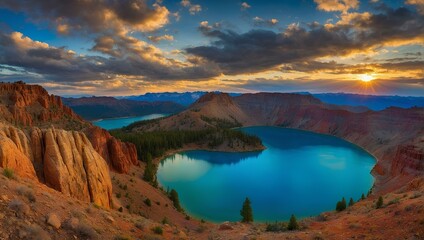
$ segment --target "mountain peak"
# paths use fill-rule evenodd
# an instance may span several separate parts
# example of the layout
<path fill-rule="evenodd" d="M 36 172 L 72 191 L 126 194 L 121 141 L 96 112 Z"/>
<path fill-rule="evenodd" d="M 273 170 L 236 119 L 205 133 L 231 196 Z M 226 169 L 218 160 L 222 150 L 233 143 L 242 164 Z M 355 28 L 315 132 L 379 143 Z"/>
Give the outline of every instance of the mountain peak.
<path fill-rule="evenodd" d="M 198 104 L 202 104 L 210 102 L 220 103 L 227 104 L 233 104 L 233 100 L 231 96 L 227 93 L 210 92 L 205 94 L 197 100 L 194 104 L 194 105 Z"/>

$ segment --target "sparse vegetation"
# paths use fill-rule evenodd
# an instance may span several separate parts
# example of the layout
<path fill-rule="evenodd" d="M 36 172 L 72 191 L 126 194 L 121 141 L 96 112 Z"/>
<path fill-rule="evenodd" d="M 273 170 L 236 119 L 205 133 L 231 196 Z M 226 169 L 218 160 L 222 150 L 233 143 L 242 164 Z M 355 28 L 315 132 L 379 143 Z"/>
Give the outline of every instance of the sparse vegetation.
<path fill-rule="evenodd" d="M 292 214 L 287 227 L 288 230 L 298 230 L 300 228 L 298 222 L 297 224 L 297 220 L 296 217 Z"/>
<path fill-rule="evenodd" d="M 247 223 L 253 222 L 253 212 L 249 198 L 246 197 L 245 202 L 244 200 L 243 206 L 240 212 L 240 213 L 242 217 L 242 222 Z"/>
<path fill-rule="evenodd" d="M 151 200 L 148 198 L 147 197 L 144 201 L 145 204 L 150 207 L 151 205 Z"/>
<path fill-rule="evenodd" d="M 169 224 L 169 221 L 167 217 L 164 217 L 161 222 L 163 225 L 168 224 Z"/>
<path fill-rule="evenodd" d="M 382 207 L 384 203 L 383 198 L 384 197 L 380 196 L 379 197 L 376 204 L 376 208 L 378 209 Z"/>
<path fill-rule="evenodd" d="M 153 226 L 152 230 L 155 234 L 162 235 L 163 234 L 163 230 L 162 227 L 158 226 L 154 227 Z"/>
<path fill-rule="evenodd" d="M 219 128 L 227 129 L 230 128 L 242 127 L 242 124 L 239 122 L 234 118 L 231 118 L 234 120 L 232 121 L 224 119 L 216 118 L 210 118 L 203 115 L 202 114 L 201 119 L 204 121 Z"/>
<path fill-rule="evenodd" d="M 25 186 L 21 186 L 16 189 L 16 190 L 18 194 L 26 197 L 30 202 L 35 202 L 36 200 L 36 196 L 35 198 L 34 191 L 32 189 Z"/>
<path fill-rule="evenodd" d="M 25 230 L 29 233 L 27 234 L 33 238 L 30 239 L 43 240 L 51 240 L 51 238 L 48 233 L 39 226 L 35 224 L 27 226 Z"/>
<path fill-rule="evenodd" d="M 8 205 L 10 209 L 14 211 L 17 217 L 22 217 L 30 212 L 30 210 L 29 206 L 20 200 L 18 199 L 13 199 Z"/>
<path fill-rule="evenodd" d="M 91 239 L 93 240 L 98 239 L 98 235 L 96 231 L 89 225 L 86 223 L 80 223 L 77 228 L 76 231 L 79 236 L 83 239 Z"/>
<path fill-rule="evenodd" d="M 8 168 L 4 168 L 3 171 L 3 175 L 8 178 L 11 179 L 15 179 L 15 175 L 13 170 Z"/>
<path fill-rule="evenodd" d="M 266 231 L 269 232 L 282 232 L 287 230 L 287 223 L 283 222 L 276 222 L 274 223 L 267 223 L 266 226 Z"/>

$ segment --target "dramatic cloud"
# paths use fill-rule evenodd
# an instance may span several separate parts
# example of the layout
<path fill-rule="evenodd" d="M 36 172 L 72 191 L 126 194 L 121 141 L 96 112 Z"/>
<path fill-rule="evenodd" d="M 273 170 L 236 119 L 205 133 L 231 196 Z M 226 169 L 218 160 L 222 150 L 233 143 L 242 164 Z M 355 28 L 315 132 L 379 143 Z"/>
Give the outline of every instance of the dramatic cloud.
<path fill-rule="evenodd" d="M 14 32 L 10 34 L 0 33 L 0 64 L 5 64 L 11 66 L 19 66 L 35 73 L 42 74 L 46 80 L 61 82 L 78 82 L 98 80 L 111 80 L 124 77 L 135 77 L 146 80 L 168 80 L 191 79 L 201 79 L 213 77 L 219 74 L 217 70 L 213 65 L 209 65 L 204 62 L 199 61 L 195 63 L 191 61 L 181 62 L 171 59 L 165 58 L 159 49 L 135 38 L 124 36 L 104 36 L 97 39 L 94 49 L 111 56 L 110 58 L 95 56 L 83 56 L 66 49 L 53 47 L 45 43 L 34 41 L 18 32 Z"/>
<path fill-rule="evenodd" d="M 202 9 L 201 5 L 197 4 L 193 4 L 189 1 L 191 0 L 182 0 L 180 4 L 184 7 L 188 9 L 191 15 L 194 15 L 202 11 Z"/>
<path fill-rule="evenodd" d="M 25 11 L 33 20 L 47 20 L 54 25 L 59 33 L 68 33 L 73 31 L 100 32 L 113 30 L 114 31 L 128 31 L 132 30 L 141 31 L 152 31 L 162 27 L 169 22 L 169 12 L 167 8 L 156 3 L 152 7 L 148 6 L 145 0 L 126 0 L 120 1 L 116 0 L 94 1 L 67 0 L 65 1 L 47 0 L 43 1 L 33 0 L 4 0 L 0 2 L 0 7 L 6 7 L 18 11 Z"/>
<path fill-rule="evenodd" d="M 281 71 L 286 72 L 318 73 L 341 74 L 372 74 L 387 73 L 393 71 L 397 72 L 400 71 L 414 71 L 418 73 L 424 73 L 424 60 L 416 60 L 410 61 L 408 57 L 405 59 L 391 59 L 384 62 L 376 63 L 367 63 L 350 65 L 348 64 L 341 64 L 334 61 L 326 62 L 313 61 L 292 63 L 288 64 L 283 64 L 280 69 Z"/>
<path fill-rule="evenodd" d="M 144 0 L 131 0 L 119 1 L 115 0 L 93 1 L 80 1 L 76 0 L 64 1 L 47 0 L 42 2 L 34 0 L 4 0 L 1 5 L 19 11 L 26 11 L 34 21 L 45 20 L 51 20 L 58 32 L 65 34 L 86 33 L 87 36 L 94 38 L 94 45 L 90 50 L 101 53 L 107 56 L 81 56 L 63 48 L 56 48 L 40 42 L 35 41 L 17 32 L 9 34 L 1 32 L 0 57 L 0 64 L 5 64 L 23 67 L 33 72 L 43 75 L 48 79 L 55 81 L 78 81 L 107 80 L 132 76 L 136 76 L 140 79 L 157 80 L 200 79 L 213 77 L 219 74 L 216 67 L 202 61 L 192 62 L 193 57 L 183 61 L 167 58 L 160 49 L 131 35 L 131 31 L 139 31 L 143 32 L 156 30 L 168 23 L 169 10 L 157 2 L 150 7 Z M 153 42 L 164 40 L 172 41 L 174 36 L 168 35 L 147 37 Z"/>
<path fill-rule="evenodd" d="M 421 14 L 424 14 L 424 0 L 406 0 L 406 2 L 404 3 L 411 5 L 416 5 L 419 10 Z"/>
<path fill-rule="evenodd" d="M 364 85 L 359 82 L 354 80 L 350 81 L 342 81 L 329 79 L 315 80 L 298 78 L 300 79 L 272 79 L 259 78 L 246 81 L 240 80 L 230 80 L 224 81 L 232 91 L 241 92 L 249 92 L 253 91 L 260 92 L 304 92 L 317 93 L 340 92 L 350 93 L 392 95 L 410 95 L 422 96 L 422 91 L 424 91 L 424 79 L 403 78 L 395 80 L 383 79 L 378 79 L 373 81 L 373 87 L 371 88 L 364 87 Z"/>
<path fill-rule="evenodd" d="M 280 33 L 264 30 L 252 30 L 243 34 L 239 34 L 233 31 L 213 28 L 208 25 L 199 27 L 204 35 L 216 39 L 208 46 L 186 48 L 187 53 L 192 54 L 218 64 L 225 74 L 253 73 L 271 69 L 283 64 L 307 61 L 313 61 L 318 58 L 330 56 L 346 56 L 354 53 L 371 52 L 376 48 L 383 46 L 398 46 L 411 43 L 424 44 L 424 16 L 405 8 L 387 9 L 384 13 L 374 14 L 344 14 L 338 23 L 334 24 L 318 25 L 314 24 L 309 30 L 297 24 L 292 24 L 285 31 Z"/>
<path fill-rule="evenodd" d="M 358 8 L 359 4 L 359 0 L 314 0 L 315 3 L 317 3 L 317 9 L 329 12 L 335 11 L 346 12 L 350 9 L 354 9 Z"/>
<path fill-rule="evenodd" d="M 151 41 L 156 43 L 164 40 L 169 41 L 173 41 L 174 39 L 175 38 L 171 35 L 165 34 L 166 35 L 158 36 L 148 36 L 148 39 Z"/>

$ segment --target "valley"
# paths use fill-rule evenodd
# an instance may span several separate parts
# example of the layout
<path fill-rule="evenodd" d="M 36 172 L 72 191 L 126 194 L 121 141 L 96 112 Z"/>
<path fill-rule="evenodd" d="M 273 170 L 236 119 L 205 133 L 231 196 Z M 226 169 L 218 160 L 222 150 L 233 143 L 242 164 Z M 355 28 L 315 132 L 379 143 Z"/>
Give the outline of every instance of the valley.
<path fill-rule="evenodd" d="M 211 93 L 205 95 L 184 111 L 171 116 L 130 125 L 112 134 L 87 122 L 62 103 L 60 98 L 49 94 L 41 87 L 18 83 L 3 83 L 0 87 L 2 99 L 1 110 L 2 127 L 0 133 L 0 179 L 2 190 L 0 197 L 0 222 L 5 228 L 0 228 L 0 238 L 13 239 L 71 239 L 128 239 L 274 239 L 278 238 L 311 239 L 335 239 L 355 237 L 368 238 L 393 239 L 397 236 L 405 236 L 418 239 L 424 235 L 422 214 L 424 210 L 423 151 L 423 108 L 402 109 L 392 108 L 377 112 L 371 111 L 359 113 L 328 105 L 310 96 L 291 94 L 246 94 L 234 97 L 224 94 Z M 232 151 L 247 151 L 264 149 L 261 144 L 247 135 L 239 135 L 234 128 L 248 126 L 275 126 L 300 129 L 336 136 L 360 146 L 377 158 L 377 163 L 371 172 L 376 180 L 370 195 L 341 212 L 329 211 L 315 216 L 299 219 L 300 230 L 287 231 L 285 227 L 278 230 L 266 223 L 212 223 L 191 217 L 175 208 L 166 189 L 156 188 L 154 182 L 145 181 L 145 170 L 157 164 L 166 155 L 190 149 L 227 150 L 224 146 L 245 146 Z M 160 132 L 168 140 L 171 132 L 176 140 L 185 130 L 193 134 L 202 132 L 208 136 L 219 137 L 218 145 L 211 145 L 203 135 L 198 136 L 206 144 L 202 146 L 195 141 L 187 140 L 187 144 L 174 145 L 155 152 L 129 136 L 145 135 L 152 140 Z M 383 195 L 384 203 L 382 208 L 375 208 L 378 197 Z M 50 220 L 52 212 L 59 220 L 59 226 Z M 222 131 L 224 138 L 210 133 Z M 224 136 L 237 140 L 230 144 Z"/>

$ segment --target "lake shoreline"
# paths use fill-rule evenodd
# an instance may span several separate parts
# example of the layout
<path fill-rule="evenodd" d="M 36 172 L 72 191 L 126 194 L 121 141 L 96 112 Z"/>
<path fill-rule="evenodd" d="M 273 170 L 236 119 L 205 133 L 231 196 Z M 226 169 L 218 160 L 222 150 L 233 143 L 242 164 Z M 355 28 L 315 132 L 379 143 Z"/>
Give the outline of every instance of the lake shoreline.
<path fill-rule="evenodd" d="M 202 146 L 191 145 L 168 151 L 161 156 L 154 159 L 155 164 L 161 164 L 158 173 L 159 184 L 164 188 L 169 187 L 176 189 L 185 199 L 185 207 L 190 216 L 202 216 L 210 221 L 217 223 L 227 220 L 236 221 L 237 215 L 233 211 L 241 201 L 238 197 L 240 192 L 252 199 L 254 208 L 261 213 L 259 222 L 277 221 L 283 221 L 291 215 L 284 209 L 277 213 L 269 210 L 265 203 L 266 199 L 279 199 L 283 205 L 296 210 L 296 216 L 302 219 L 332 210 L 336 202 L 342 197 L 358 199 L 361 194 L 365 194 L 372 188 L 374 180 L 371 170 L 375 163 L 375 158 L 358 146 L 340 138 L 308 131 L 301 131 L 296 135 L 298 130 L 279 127 L 281 133 L 265 125 L 265 128 L 249 129 L 246 133 L 259 137 L 266 145 L 268 150 L 263 153 L 246 157 L 242 155 L 233 156 L 224 154 L 230 152 L 240 153 L 253 151 L 237 151 L 237 149 L 206 149 Z M 332 190 L 325 194 L 321 200 L 316 202 L 316 207 L 307 207 L 297 204 L 297 199 L 309 199 L 313 195 L 318 194 L 319 190 L 305 191 L 298 191 L 294 187 L 292 198 L 287 198 L 272 189 L 292 189 L 285 183 L 290 183 L 313 189 L 320 189 L 312 186 L 321 186 Z M 214 213 L 206 213 L 201 205 L 209 201 L 200 197 L 204 195 L 202 188 L 215 193 L 209 196 L 211 209 L 216 209 L 219 205 L 219 199 L 214 200 L 214 196 L 227 196 L 231 209 L 231 214 L 223 214 L 213 217 Z M 356 170 L 359 175 L 348 174 L 339 176 L 339 171 L 352 171 Z M 181 155 L 177 155 L 168 162 L 162 162 L 171 156 L 181 152 L 188 152 Z M 203 172 L 204 166 L 217 167 L 212 171 Z M 337 186 L 356 184 L 349 188 L 344 189 Z M 225 171 L 226 175 L 219 175 L 216 169 Z M 258 188 L 257 181 L 263 180 L 263 186 Z M 327 179 L 339 179 L 335 182 L 328 182 Z M 299 177 L 305 180 L 291 182 Z M 189 189 L 198 189 L 192 193 L 188 193 Z M 228 172 L 229 167 L 234 168 L 232 173 Z M 238 189 L 236 193 L 232 194 L 232 189 Z M 237 159 L 251 159 L 246 162 Z M 195 194 L 196 198 L 190 198 L 191 194 Z M 314 171 L 308 174 L 308 169 Z M 301 150 L 306 146 L 308 150 Z M 193 150 L 200 150 L 200 152 L 193 152 Z M 212 179 L 221 179 L 216 182 Z M 203 151 L 214 152 L 210 154 Z M 245 167 L 250 166 L 250 171 Z M 199 183 L 203 184 L 199 189 Z M 308 133 L 314 134 L 312 137 Z M 197 160 L 201 160 L 196 165 Z M 187 183 L 185 179 L 190 179 Z M 268 194 L 272 195 L 263 197 Z"/>

